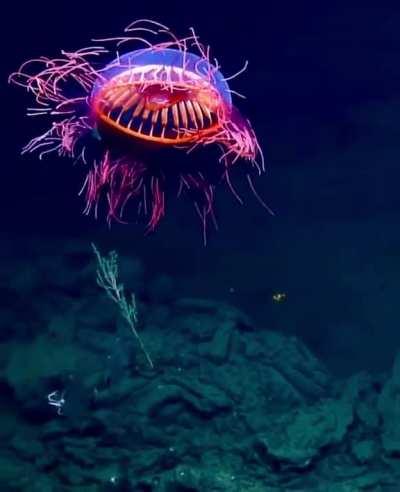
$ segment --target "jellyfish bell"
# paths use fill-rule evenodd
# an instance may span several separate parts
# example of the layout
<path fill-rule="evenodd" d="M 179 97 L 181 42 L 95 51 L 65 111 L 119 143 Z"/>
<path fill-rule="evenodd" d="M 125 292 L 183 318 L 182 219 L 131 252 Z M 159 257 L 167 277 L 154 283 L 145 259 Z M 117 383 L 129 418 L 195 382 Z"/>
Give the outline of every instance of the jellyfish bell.
<path fill-rule="evenodd" d="M 231 92 L 227 82 L 220 71 L 213 65 L 199 55 L 181 50 L 168 48 L 154 50 L 142 49 L 127 53 L 111 62 L 101 73 L 93 88 L 91 99 L 94 114 L 102 124 L 128 136 L 162 145 L 177 145 L 201 142 L 206 142 L 210 139 L 226 144 L 235 138 L 233 124 L 241 134 L 247 133 L 247 139 L 253 137 L 249 126 L 237 110 L 233 110 Z M 242 157 L 255 157 L 255 145 L 250 152 L 244 148 L 240 149 L 243 153 Z M 227 136 L 228 124 L 232 124 L 231 135 Z M 236 119 L 230 120 L 234 113 Z"/>
<path fill-rule="evenodd" d="M 43 57 L 23 64 L 19 71 L 10 77 L 11 81 L 26 88 L 34 95 L 38 107 L 30 110 L 30 114 L 45 116 L 51 120 L 50 128 L 43 134 L 30 141 L 23 151 L 39 150 L 42 156 L 52 151 L 79 159 L 89 164 L 87 176 L 82 191 L 86 197 L 85 213 L 97 212 L 101 197 L 105 195 L 108 208 L 107 219 L 123 221 L 127 202 L 136 200 L 140 213 L 146 214 L 148 230 L 154 230 L 165 213 L 165 182 L 167 178 L 175 178 L 179 192 L 193 192 L 195 207 L 205 230 L 208 217 L 213 218 L 213 200 L 217 181 L 225 181 L 240 201 L 230 181 L 230 173 L 239 159 L 249 163 L 248 180 L 252 169 L 261 174 L 264 170 L 262 153 L 255 134 L 250 124 L 232 103 L 232 91 L 227 83 L 231 78 L 224 77 L 217 61 L 211 62 L 208 48 L 203 46 L 195 34 L 179 39 L 164 26 L 150 21 L 136 21 L 126 28 L 125 36 L 102 41 L 117 44 L 113 49 L 98 46 L 71 52 L 62 51 L 62 56 L 52 59 Z M 194 165 L 193 157 L 188 157 L 183 165 L 177 168 L 170 164 L 170 156 L 163 161 L 147 153 L 148 149 L 184 149 L 189 153 L 199 146 L 217 146 L 221 151 L 220 158 L 212 165 L 218 180 L 211 180 L 200 160 Z M 121 53 L 121 47 L 127 43 L 144 43 L 145 47 Z M 143 38 L 143 33 L 159 36 L 167 34 L 167 40 L 155 43 Z M 72 98 L 68 89 L 73 86 L 75 91 Z M 97 157 L 91 152 L 92 147 L 96 149 Z"/>

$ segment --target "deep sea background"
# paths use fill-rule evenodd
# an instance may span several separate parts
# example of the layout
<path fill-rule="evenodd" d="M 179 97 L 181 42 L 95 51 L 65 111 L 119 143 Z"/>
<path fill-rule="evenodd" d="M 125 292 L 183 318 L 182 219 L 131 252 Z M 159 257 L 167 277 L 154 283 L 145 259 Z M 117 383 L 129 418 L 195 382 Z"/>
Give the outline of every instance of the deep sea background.
<path fill-rule="evenodd" d="M 3 21 L 1 93 L 3 97 L 0 254 L 0 420 L 0 491 L 129 490 L 150 492 L 237 491 L 352 491 L 400 492 L 400 357 L 399 269 L 400 265 L 400 7 L 394 3 L 284 2 L 101 2 L 74 1 L 9 3 Z M 236 182 L 246 200 L 242 207 L 223 186 L 218 190 L 215 208 L 220 230 L 209 230 L 207 247 L 203 246 L 200 223 L 189 202 L 171 199 L 166 218 L 154 234 L 145 236 L 139 226 L 113 224 L 82 215 L 83 203 L 78 194 L 85 173 L 81 166 L 53 155 L 40 162 L 35 154 L 20 157 L 20 148 L 41 130 L 42 121 L 24 116 L 31 100 L 20 89 L 7 85 L 7 76 L 25 59 L 89 45 L 90 38 L 114 35 L 135 18 L 149 18 L 160 21 L 182 36 L 191 25 L 209 45 L 227 74 L 236 72 L 249 59 L 248 71 L 231 84 L 248 98 L 236 103 L 253 123 L 267 161 L 267 173 L 257 180 L 257 189 L 276 213 L 269 216 L 240 180 Z M 103 251 L 116 250 L 121 258 L 121 280 L 138 296 L 142 335 L 155 357 L 155 373 L 129 347 L 134 341 L 108 300 L 96 286 L 92 241 Z M 64 390 L 72 413 L 61 416 L 46 402 L 47 393 Z M 317 437 L 298 435 L 319 425 L 318 411 L 342 423 L 339 430 L 329 421 Z M 276 417 L 275 428 L 301 428 L 278 445 L 266 423 Z M 218 323 L 229 325 L 238 338 L 220 343 Z M 266 406 L 272 379 L 278 401 L 273 410 Z M 162 385 L 170 387 L 164 399 L 153 396 Z M 230 422 L 236 412 L 242 412 L 244 426 Z M 161 453 L 172 448 L 181 451 L 168 459 Z M 282 351 L 275 362 L 269 362 L 277 345 Z M 309 383 L 301 385 L 293 374 L 300 372 Z M 89 365 L 71 361 L 79 352 Z M 284 302 L 275 302 L 276 293 L 285 293 Z M 227 391 L 243 384 L 243 392 Z M 272 366 L 280 375 L 266 375 Z M 290 411 L 304 416 L 299 423 Z M 103 446 L 109 453 L 95 454 Z"/>

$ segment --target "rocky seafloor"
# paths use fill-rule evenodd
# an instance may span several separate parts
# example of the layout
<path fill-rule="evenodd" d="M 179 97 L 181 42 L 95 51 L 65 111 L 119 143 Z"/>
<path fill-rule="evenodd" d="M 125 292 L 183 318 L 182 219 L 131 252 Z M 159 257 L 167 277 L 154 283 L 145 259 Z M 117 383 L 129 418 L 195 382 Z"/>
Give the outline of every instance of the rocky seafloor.
<path fill-rule="evenodd" d="M 0 492 L 126 491 L 143 492 L 267 492 L 302 491 L 351 492 L 400 492 L 400 352 L 389 374 L 358 373 L 344 380 L 336 379 L 301 340 L 254 324 L 247 314 L 230 305 L 210 299 L 175 297 L 172 280 L 164 276 L 147 283 L 142 280 L 143 264 L 136 258 L 121 258 L 120 269 L 123 282 L 138 295 L 139 323 L 137 328 L 155 365 L 150 368 L 129 328 L 95 280 L 96 263 L 89 244 L 75 240 L 43 250 L 38 242 L 25 245 L 24 258 L 3 259 L 0 283 L 0 399 Z"/>

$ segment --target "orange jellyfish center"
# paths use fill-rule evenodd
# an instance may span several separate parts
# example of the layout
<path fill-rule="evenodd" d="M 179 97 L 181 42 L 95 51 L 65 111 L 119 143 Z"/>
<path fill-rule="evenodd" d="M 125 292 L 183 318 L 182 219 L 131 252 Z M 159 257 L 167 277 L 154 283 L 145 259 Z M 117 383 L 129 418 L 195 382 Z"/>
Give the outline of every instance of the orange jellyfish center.
<path fill-rule="evenodd" d="M 198 75 L 169 68 L 168 74 L 165 67 L 157 67 L 151 72 L 135 72 L 130 70 L 118 75 L 105 83 L 94 97 L 94 105 L 95 113 L 101 122 L 119 132 L 128 136 L 161 144 L 176 145 L 182 143 L 196 142 L 206 135 L 216 133 L 220 127 L 221 115 L 224 111 L 224 106 L 218 93 L 211 83 L 202 79 Z"/>

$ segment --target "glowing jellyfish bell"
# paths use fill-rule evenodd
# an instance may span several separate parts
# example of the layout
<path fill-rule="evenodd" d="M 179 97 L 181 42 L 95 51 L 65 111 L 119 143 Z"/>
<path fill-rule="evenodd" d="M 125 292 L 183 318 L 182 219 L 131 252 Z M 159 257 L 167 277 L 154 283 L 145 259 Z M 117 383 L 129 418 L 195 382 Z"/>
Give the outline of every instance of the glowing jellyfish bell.
<path fill-rule="evenodd" d="M 130 136 L 160 144 L 173 145 L 202 141 L 211 135 L 215 136 L 226 124 L 232 112 L 232 101 L 230 89 L 222 74 L 205 59 L 193 53 L 169 48 L 161 48 L 151 50 L 143 49 L 124 54 L 116 59 L 103 71 L 92 92 L 92 103 L 95 109 L 95 113 L 99 120 Z"/>
<path fill-rule="evenodd" d="M 244 71 L 245 67 L 229 79 L 223 76 L 217 61 L 210 62 L 209 48 L 202 45 L 193 30 L 188 37 L 179 39 L 164 26 L 149 20 L 136 21 L 126 28 L 124 37 L 99 40 L 113 45 L 113 49 L 97 46 L 70 52 L 62 51 L 62 56 L 53 59 L 44 57 L 23 63 L 19 71 L 10 76 L 10 81 L 25 88 L 34 95 L 38 107 L 29 109 L 28 114 L 41 115 L 50 119 L 50 128 L 43 134 L 31 140 L 23 152 L 40 150 L 40 157 L 52 151 L 83 160 L 89 167 L 83 190 L 86 196 L 86 214 L 95 209 L 96 215 L 100 198 L 106 195 L 108 207 L 107 218 L 122 221 L 127 201 L 136 200 L 140 211 L 147 215 L 148 228 L 154 231 L 165 211 L 165 176 L 174 172 L 167 161 L 154 167 L 151 156 L 139 150 L 137 146 L 161 148 L 166 147 L 186 149 L 189 154 L 196 147 L 214 144 L 221 148 L 221 157 L 215 164 L 220 181 L 225 181 L 236 196 L 240 200 L 231 183 L 230 174 L 239 159 L 249 162 L 247 178 L 257 198 L 266 206 L 255 191 L 250 173 L 253 169 L 260 175 L 264 170 L 262 154 L 255 134 L 250 124 L 232 104 L 232 92 L 227 81 Z M 213 215 L 213 201 L 216 184 L 208 178 L 201 165 L 193 167 L 188 157 L 188 165 L 174 176 L 180 192 L 195 190 L 194 204 L 203 224 L 205 234 L 207 219 Z M 130 43 L 139 43 L 145 46 L 123 54 L 120 50 Z M 166 36 L 166 41 L 151 43 L 145 36 Z M 131 146 L 121 145 L 121 139 L 136 144 Z"/>

